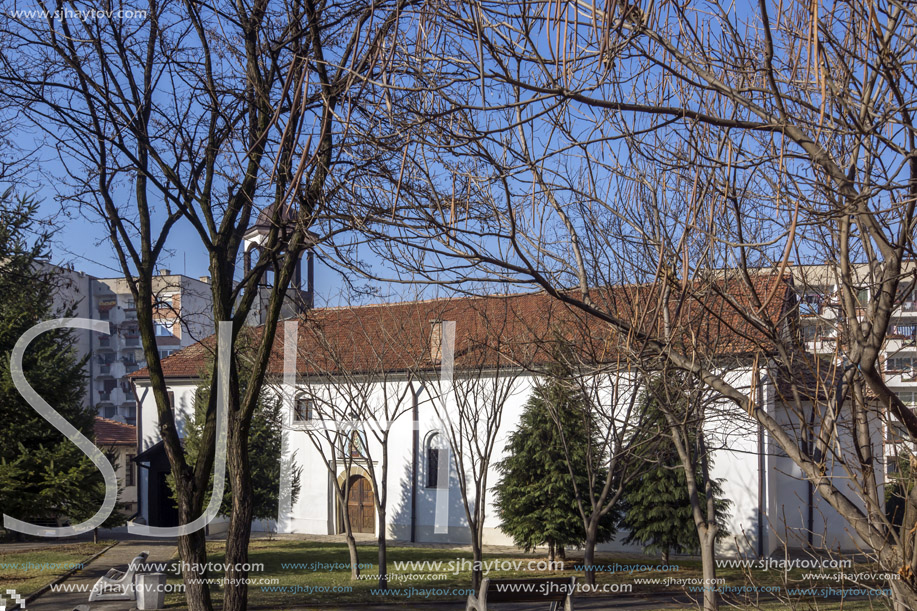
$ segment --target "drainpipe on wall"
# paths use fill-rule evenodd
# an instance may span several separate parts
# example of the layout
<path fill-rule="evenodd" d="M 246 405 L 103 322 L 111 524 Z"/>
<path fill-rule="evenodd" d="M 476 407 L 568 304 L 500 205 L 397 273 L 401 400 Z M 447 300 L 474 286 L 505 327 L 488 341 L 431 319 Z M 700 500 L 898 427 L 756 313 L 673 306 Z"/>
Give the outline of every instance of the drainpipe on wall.
<path fill-rule="evenodd" d="M 765 473 L 766 466 L 765 461 L 765 437 L 763 427 L 760 422 L 757 424 L 758 434 L 758 477 L 757 542 L 757 554 L 758 558 L 763 558 L 765 551 L 764 538 L 765 534 L 764 521 L 766 513 L 766 496 Z M 759 409 L 764 409 L 764 396 L 760 373 L 760 369 L 756 367 L 755 374 L 755 381 L 757 389 L 757 401 Z"/>
<path fill-rule="evenodd" d="M 94 394 L 94 373 L 93 368 L 94 352 L 93 348 L 95 336 L 92 331 L 83 331 L 89 336 L 88 358 L 89 397 L 89 407 L 95 409 Z M 92 295 L 93 289 L 92 277 L 87 274 L 87 284 L 88 306 L 89 308 L 88 317 L 95 320 Z M 98 415 L 96 410 L 95 415 Z"/>
<path fill-rule="evenodd" d="M 412 390 L 412 444 L 411 489 L 410 531 L 410 543 L 416 542 L 416 502 L 417 482 L 418 460 L 419 438 L 419 413 L 418 396 L 421 390 L 417 388 L 417 392 Z"/>
<path fill-rule="evenodd" d="M 134 379 L 130 379 L 131 390 L 134 396 L 136 409 L 135 412 L 135 417 L 137 437 L 137 445 L 135 458 L 141 454 L 142 450 L 142 430 L 141 403 L 146 396 L 146 391 L 142 397 L 138 395 L 136 382 Z M 137 510 L 134 515 L 140 514 L 146 522 L 146 517 L 142 516 L 143 498 L 143 486 L 140 485 L 140 477 L 139 468 L 149 469 L 138 462 L 136 464 L 138 469 L 135 480 L 137 492 Z M 149 472 L 146 475 L 147 486 L 149 486 Z"/>
<path fill-rule="evenodd" d="M 807 539 L 810 550 L 812 548 L 814 540 L 814 487 L 810 479 L 807 478 Z M 810 405 L 809 428 L 806 435 L 806 448 L 808 456 L 813 456 L 814 452 L 814 441 L 813 437 L 814 427 L 814 415 L 815 404 Z"/>

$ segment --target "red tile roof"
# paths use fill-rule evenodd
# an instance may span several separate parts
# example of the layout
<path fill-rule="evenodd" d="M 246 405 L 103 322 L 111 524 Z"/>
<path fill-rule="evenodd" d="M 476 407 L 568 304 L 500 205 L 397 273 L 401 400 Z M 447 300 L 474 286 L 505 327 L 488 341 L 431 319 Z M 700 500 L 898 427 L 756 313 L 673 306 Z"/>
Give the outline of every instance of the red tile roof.
<path fill-rule="evenodd" d="M 530 294 L 442 299 L 379 305 L 314 309 L 301 316 L 298 329 L 297 368 L 300 375 L 378 371 L 394 372 L 438 368 L 433 321 L 456 321 L 455 369 L 498 364 L 539 365 L 553 360 L 558 339 L 576 347 L 580 357 L 595 362 L 613 362 L 621 353 L 626 339 L 605 322 L 542 292 Z M 792 289 L 789 279 L 763 274 L 753 279 L 751 290 L 740 279 L 711 281 L 701 290 L 695 283 L 689 296 L 680 300 L 673 297 L 668 318 L 673 343 L 685 351 L 706 356 L 738 355 L 771 351 L 773 343 L 744 315 L 773 293 L 758 315 L 763 322 L 781 326 L 788 312 Z M 658 285 L 647 284 L 592 291 L 590 296 L 599 310 L 630 321 L 650 336 L 661 337 L 663 326 Z M 215 340 L 213 335 L 162 360 L 165 377 L 198 377 L 212 356 Z M 282 326 L 277 333 L 268 370 L 270 374 L 282 374 L 284 347 Z M 146 368 L 130 374 L 134 378 L 148 378 Z M 260 333 L 261 328 L 247 330 L 253 340 Z"/>
<path fill-rule="evenodd" d="M 96 416 L 94 425 L 95 439 L 96 446 L 105 447 L 123 445 L 130 445 L 132 446 L 137 444 L 137 434 L 135 426 L 109 419 Z"/>

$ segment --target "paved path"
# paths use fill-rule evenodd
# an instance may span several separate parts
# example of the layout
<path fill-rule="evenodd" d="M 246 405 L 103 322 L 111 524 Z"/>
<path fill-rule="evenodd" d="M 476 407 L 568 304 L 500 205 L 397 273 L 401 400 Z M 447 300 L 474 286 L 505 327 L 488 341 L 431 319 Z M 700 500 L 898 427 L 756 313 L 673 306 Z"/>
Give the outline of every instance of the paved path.
<path fill-rule="evenodd" d="M 667 595 L 631 596 L 616 597 L 575 597 L 575 609 L 588 611 L 611 610 L 624 610 L 647 611 L 665 609 L 685 609 L 692 605 L 688 599 L 678 599 Z M 405 611 L 409 610 L 424 611 L 466 611 L 465 603 L 437 603 L 399 604 L 392 603 L 387 605 L 356 605 L 348 607 L 310 607 L 284 608 L 284 611 L 351 611 Z M 515 603 L 495 605 L 495 611 L 545 611 L 547 605 L 543 603 Z M 257 611 L 253 606 L 252 611 Z"/>
<path fill-rule="evenodd" d="M 27 605 L 27 611 L 71 611 L 80 605 L 88 604 L 89 592 L 97 580 L 113 567 L 123 571 L 140 552 L 148 551 L 150 562 L 168 562 L 175 552 L 176 548 L 175 540 L 143 538 L 123 540 L 67 579 L 62 585 L 82 587 L 84 592 L 46 592 Z M 91 611 L 128 611 L 135 606 L 135 601 L 109 601 L 107 602 L 93 602 Z"/>

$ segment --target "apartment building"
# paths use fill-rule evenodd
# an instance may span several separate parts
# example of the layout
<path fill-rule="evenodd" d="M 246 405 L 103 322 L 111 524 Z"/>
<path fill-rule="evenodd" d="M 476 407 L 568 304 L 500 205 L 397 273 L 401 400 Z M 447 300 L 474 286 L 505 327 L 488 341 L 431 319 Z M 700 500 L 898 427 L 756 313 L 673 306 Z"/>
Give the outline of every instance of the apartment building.
<path fill-rule="evenodd" d="M 130 424 L 136 423 L 136 403 L 130 382 L 127 375 L 146 365 L 137 320 L 136 305 L 124 278 L 99 279 L 94 285 L 92 317 L 109 322 L 111 335 L 94 334 L 90 361 L 91 399 L 101 417 L 122 420 Z M 206 277 L 195 279 L 175 274 L 164 268 L 154 280 L 154 319 L 157 346 L 161 359 L 213 333 L 210 286 Z"/>
<path fill-rule="evenodd" d="M 74 331 L 76 351 L 80 357 L 88 356 L 86 367 L 87 388 L 84 404 L 95 407 L 99 416 L 133 425 L 136 421 L 136 400 L 127 375 L 146 365 L 137 320 L 136 305 L 124 278 L 98 278 L 82 272 L 58 267 L 60 283 L 55 301 L 58 306 L 72 309 L 72 316 L 108 321 L 110 331 L 109 335 L 80 330 Z M 213 333 L 211 286 L 206 276 L 195 279 L 163 269 L 154 279 L 154 311 L 157 345 L 160 357 L 165 357 Z"/>
<path fill-rule="evenodd" d="M 800 301 L 800 327 L 808 349 L 828 359 L 839 358 L 837 317 L 841 315 L 837 269 L 831 266 L 794 266 L 792 270 Z M 880 358 L 881 370 L 887 385 L 897 394 L 902 401 L 913 409 L 917 409 L 917 292 L 911 283 L 904 283 L 900 289 L 895 312 L 889 325 L 886 342 Z M 910 438 L 903 432 L 887 429 L 885 433 L 885 453 L 890 471 L 896 468 L 895 457 L 903 439 Z M 861 265 L 854 268 L 855 280 L 863 283 L 858 295 L 859 301 L 865 305 L 870 295 L 867 266 Z M 908 261 L 903 271 L 904 276 L 913 275 L 917 264 Z"/>

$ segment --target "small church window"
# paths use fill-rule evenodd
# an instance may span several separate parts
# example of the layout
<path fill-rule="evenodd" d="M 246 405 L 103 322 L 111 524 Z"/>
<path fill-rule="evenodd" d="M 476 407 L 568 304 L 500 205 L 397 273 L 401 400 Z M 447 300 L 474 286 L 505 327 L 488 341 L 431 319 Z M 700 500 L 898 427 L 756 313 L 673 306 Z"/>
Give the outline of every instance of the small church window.
<path fill-rule="evenodd" d="M 293 419 L 296 422 L 307 422 L 313 420 L 313 415 L 312 400 L 302 397 L 296 399 L 294 408 Z"/>
<path fill-rule="evenodd" d="M 440 461 L 446 459 L 446 455 L 444 449 L 440 447 L 442 438 L 439 433 L 433 433 L 427 438 L 425 451 L 426 457 L 426 488 L 439 488 L 439 477 Z"/>

